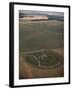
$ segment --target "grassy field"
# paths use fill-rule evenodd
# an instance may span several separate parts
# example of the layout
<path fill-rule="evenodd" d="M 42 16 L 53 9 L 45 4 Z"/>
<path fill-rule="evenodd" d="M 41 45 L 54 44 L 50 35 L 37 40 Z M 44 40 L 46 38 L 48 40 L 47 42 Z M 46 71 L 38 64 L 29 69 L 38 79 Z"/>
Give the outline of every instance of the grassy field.
<path fill-rule="evenodd" d="M 63 28 L 64 25 L 62 21 L 58 21 L 53 20 L 49 21 L 34 21 L 36 22 L 33 21 L 29 23 L 20 23 L 19 26 L 19 48 L 20 52 L 22 52 L 30 50 L 45 49 L 51 49 L 63 47 L 63 43 L 64 37 L 63 32 L 64 26 Z"/>
<path fill-rule="evenodd" d="M 23 54 L 22 56 L 21 53 L 19 58 L 20 58 L 19 64 L 20 62 L 19 66 L 20 64 L 19 69 L 19 79 L 26 79 L 39 78 L 48 78 L 59 77 L 63 77 L 64 75 L 64 65 L 62 64 L 59 66 L 51 68 L 45 68 L 47 69 L 41 68 L 39 68 L 35 66 L 33 66 L 27 63 L 25 58 Z"/>
<path fill-rule="evenodd" d="M 37 78 L 41 78 L 54 77 L 63 77 L 64 75 L 64 51 L 63 53 L 64 49 L 64 23 L 63 21 L 49 20 L 47 21 L 36 21 L 24 22 L 20 22 L 19 25 L 19 79 Z M 41 51 L 39 50 L 51 50 L 49 51 Z M 44 67 L 48 67 L 48 68 L 46 68 Z M 50 69 L 49 66 L 51 67 Z M 59 64 L 60 62 L 60 66 Z"/>

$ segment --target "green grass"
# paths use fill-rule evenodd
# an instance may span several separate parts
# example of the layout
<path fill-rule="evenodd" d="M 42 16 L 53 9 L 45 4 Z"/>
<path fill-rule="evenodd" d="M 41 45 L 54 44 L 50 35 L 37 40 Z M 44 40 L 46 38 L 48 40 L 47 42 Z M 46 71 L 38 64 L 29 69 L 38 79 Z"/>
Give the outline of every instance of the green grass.
<path fill-rule="evenodd" d="M 63 42 L 64 38 L 62 37 L 64 37 L 63 32 L 64 27 L 63 24 L 64 26 L 63 22 L 59 21 L 55 22 L 57 21 L 51 21 L 52 24 L 49 24 L 49 22 L 42 23 L 40 22 L 34 23 L 20 24 L 19 25 L 19 48 L 20 52 L 22 52 L 27 51 L 31 49 L 31 50 L 42 49 L 48 49 L 63 47 Z M 53 24 L 56 23 L 55 25 Z"/>
<path fill-rule="evenodd" d="M 34 66 L 37 66 L 38 64 L 38 63 L 33 57 L 29 56 L 25 56 L 26 62 Z"/>
<path fill-rule="evenodd" d="M 58 61 L 56 57 L 51 55 L 47 55 L 47 58 L 43 59 L 45 60 L 41 59 L 40 58 L 41 64 L 42 65 L 49 66 L 54 65 L 58 63 Z"/>
<path fill-rule="evenodd" d="M 38 61 L 32 56 L 31 55 L 30 57 L 31 53 L 29 56 L 25 56 L 26 62 L 32 65 L 33 66 L 39 67 L 37 66 L 39 66 L 39 62 L 40 62 L 40 66 L 48 66 L 46 67 L 50 66 L 54 66 L 60 64 L 64 63 L 63 62 L 63 57 L 56 53 L 51 51 L 47 51 L 49 52 L 42 52 L 36 53 L 32 53 L 32 55 L 34 55 L 38 60 Z M 40 58 L 44 55 L 46 55 L 46 57 L 42 58 Z"/>

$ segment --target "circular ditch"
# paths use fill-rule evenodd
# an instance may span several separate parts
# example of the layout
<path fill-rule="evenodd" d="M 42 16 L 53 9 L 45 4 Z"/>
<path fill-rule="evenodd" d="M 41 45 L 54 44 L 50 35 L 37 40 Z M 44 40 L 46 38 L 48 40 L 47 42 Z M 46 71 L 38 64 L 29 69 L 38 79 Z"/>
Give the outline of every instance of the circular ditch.
<path fill-rule="evenodd" d="M 38 52 L 40 53 L 35 53 L 28 55 L 25 56 L 25 58 L 26 62 L 32 66 L 39 68 L 52 68 L 57 67 L 63 64 L 64 63 L 64 59 L 63 56 L 59 55 L 59 54 L 52 51 L 48 51 L 46 52 L 40 52 L 42 53 Z"/>

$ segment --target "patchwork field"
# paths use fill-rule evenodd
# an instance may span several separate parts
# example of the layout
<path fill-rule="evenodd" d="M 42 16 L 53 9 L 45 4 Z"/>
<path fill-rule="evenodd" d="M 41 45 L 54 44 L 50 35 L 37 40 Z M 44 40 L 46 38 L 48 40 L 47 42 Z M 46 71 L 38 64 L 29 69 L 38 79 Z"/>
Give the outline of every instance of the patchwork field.
<path fill-rule="evenodd" d="M 47 21 L 38 21 L 24 22 L 20 22 L 19 25 L 19 79 L 38 78 L 55 77 L 63 77 L 64 75 L 64 23 L 63 21 L 49 20 Z"/>

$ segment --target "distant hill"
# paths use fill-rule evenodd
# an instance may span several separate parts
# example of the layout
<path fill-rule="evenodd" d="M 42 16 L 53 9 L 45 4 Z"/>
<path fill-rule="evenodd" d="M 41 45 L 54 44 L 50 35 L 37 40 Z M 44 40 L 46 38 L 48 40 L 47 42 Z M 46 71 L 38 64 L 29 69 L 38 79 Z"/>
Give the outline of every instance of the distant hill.
<path fill-rule="evenodd" d="M 36 20 L 34 21 L 39 20 L 43 20 L 41 19 L 46 20 L 55 20 L 64 21 L 64 13 L 62 12 L 52 12 L 48 11 L 50 12 L 44 11 L 27 11 L 23 10 L 19 12 L 19 16 L 20 20 L 22 18 L 25 20 Z"/>

